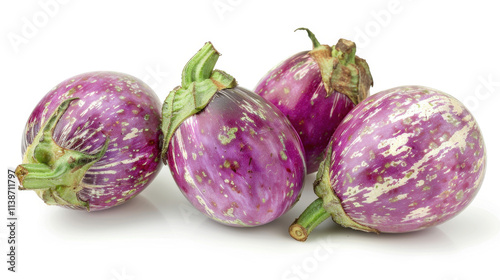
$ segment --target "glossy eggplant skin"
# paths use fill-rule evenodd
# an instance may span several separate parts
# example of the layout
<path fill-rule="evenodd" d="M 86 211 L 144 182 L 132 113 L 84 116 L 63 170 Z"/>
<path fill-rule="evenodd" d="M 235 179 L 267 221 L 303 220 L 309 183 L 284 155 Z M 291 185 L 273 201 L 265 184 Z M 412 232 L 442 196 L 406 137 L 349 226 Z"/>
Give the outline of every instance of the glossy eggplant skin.
<path fill-rule="evenodd" d="M 456 216 L 470 204 L 480 189 L 486 170 L 486 147 L 478 124 L 472 115 L 462 103 L 452 96 L 438 90 L 423 86 L 400 86 L 377 93 L 360 102 L 344 119 L 332 136 L 314 183 L 314 191 L 319 198 L 312 202 L 289 227 L 290 236 L 299 241 L 305 241 L 317 225 L 330 218 L 341 226 L 367 232 L 382 233 L 401 233 L 415 231 L 438 225 Z"/>
<path fill-rule="evenodd" d="M 442 223 L 453 217 L 469 205 L 477 193 L 484 178 L 486 162 L 486 150 L 482 135 L 478 125 L 471 113 L 455 98 L 438 90 L 421 86 L 403 86 L 380 92 L 367 98 L 349 113 L 331 139 L 332 145 L 330 172 L 331 191 L 338 197 L 346 214 L 357 223 L 380 232 L 408 232 L 422 229 Z"/>
<path fill-rule="evenodd" d="M 306 157 L 307 173 L 316 172 L 324 156 L 324 152 L 330 138 L 344 117 L 355 105 L 347 96 L 336 91 L 328 95 L 323 83 L 319 66 L 308 52 L 304 51 L 296 54 L 285 60 L 263 77 L 254 91 L 273 104 L 286 115 L 298 133 L 304 146 Z"/>
<path fill-rule="evenodd" d="M 200 112 L 187 118 L 177 129 L 170 142 L 167 153 L 168 165 L 177 184 L 184 195 L 197 209 L 212 219 L 223 224 L 233 226 L 254 226 L 266 224 L 279 217 L 293 206 L 301 194 L 305 173 L 304 151 L 300 139 L 290 123 L 279 110 L 256 94 L 241 87 L 219 90 L 208 105 Z"/>
<path fill-rule="evenodd" d="M 58 111 L 62 103 L 73 99 L 52 129 L 50 137 L 54 142 L 55 151 L 46 150 L 54 158 L 58 157 L 57 152 L 95 154 L 106 146 L 104 154 L 76 181 L 65 187 L 74 191 L 72 203 L 61 196 L 69 194 L 59 186 L 43 188 L 43 181 L 35 182 L 37 194 L 48 204 L 92 211 L 106 209 L 121 204 L 137 195 L 149 185 L 161 169 L 160 153 L 162 133 L 160 128 L 161 120 L 161 103 L 152 89 L 139 79 L 127 74 L 114 72 L 100 71 L 81 74 L 65 80 L 57 85 L 42 98 L 30 115 L 24 130 L 22 143 L 23 163 L 30 164 L 42 164 L 35 158 L 37 146 L 41 149 L 39 136 L 50 117 Z M 21 169 L 25 182 L 28 190 L 28 179 L 33 173 Z M 76 169 L 66 172 L 72 177 Z M 62 165 L 72 164 L 63 161 Z"/>

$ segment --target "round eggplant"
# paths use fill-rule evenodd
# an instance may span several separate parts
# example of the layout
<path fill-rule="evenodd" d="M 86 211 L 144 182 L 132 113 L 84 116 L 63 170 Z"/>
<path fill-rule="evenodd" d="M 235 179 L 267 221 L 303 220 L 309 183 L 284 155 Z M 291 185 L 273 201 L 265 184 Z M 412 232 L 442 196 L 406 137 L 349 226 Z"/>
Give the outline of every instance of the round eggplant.
<path fill-rule="evenodd" d="M 301 194 L 305 173 L 304 149 L 298 135 L 284 115 L 274 106 L 256 94 L 238 86 L 232 77 L 219 70 L 212 70 L 219 55 L 211 43 L 207 43 L 187 64 L 183 73 L 183 85 L 170 93 L 163 106 L 165 140 L 163 158 L 167 162 L 173 177 L 185 197 L 200 211 L 212 219 L 223 224 L 233 226 L 256 226 L 268 223 L 279 217 L 293 206 Z"/>
<path fill-rule="evenodd" d="M 22 143 L 23 163 L 17 167 L 16 174 L 21 185 L 20 189 L 34 190 L 47 204 L 63 206 L 74 209 L 85 209 L 89 211 L 106 209 L 120 204 L 134 197 L 150 184 L 161 169 L 161 103 L 151 88 L 136 78 L 126 74 L 111 72 L 90 72 L 67 79 L 59 84 L 42 98 L 31 114 L 24 130 Z"/>
<path fill-rule="evenodd" d="M 471 113 L 455 98 L 437 90 L 420 86 L 406 86 L 383 91 L 364 100 L 348 114 L 330 140 L 328 151 L 318 173 L 314 186 L 318 199 L 310 205 L 290 227 L 289 233 L 294 238 L 303 242 L 315 226 L 329 217 L 342 226 L 369 232 L 384 232 L 399 233 L 419 230 L 440 224 L 455 216 L 471 202 L 481 186 L 485 174 L 486 152 L 482 136 L 478 125 Z"/>
<path fill-rule="evenodd" d="M 340 39 L 335 46 L 321 45 L 312 32 L 305 28 L 299 28 L 307 31 L 313 43 L 313 50 L 300 52 L 285 60 L 266 74 L 257 85 L 255 92 L 273 104 L 285 114 L 298 133 L 304 146 L 306 157 L 307 173 L 317 172 L 320 163 L 324 157 L 324 153 L 330 138 L 342 120 L 353 107 L 369 95 L 369 89 L 373 83 L 367 62 L 355 55 L 357 45 L 348 40 Z"/>

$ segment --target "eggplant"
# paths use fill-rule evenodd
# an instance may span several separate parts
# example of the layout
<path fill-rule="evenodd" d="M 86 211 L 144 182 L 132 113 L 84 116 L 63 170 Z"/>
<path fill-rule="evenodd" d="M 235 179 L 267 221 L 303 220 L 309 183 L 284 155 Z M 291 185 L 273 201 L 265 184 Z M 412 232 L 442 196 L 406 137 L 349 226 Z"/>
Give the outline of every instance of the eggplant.
<path fill-rule="evenodd" d="M 283 61 L 264 76 L 255 88 L 255 92 L 273 104 L 285 114 L 299 134 L 306 153 L 307 173 L 317 172 L 320 163 L 324 157 L 324 153 L 330 138 L 342 120 L 351 109 L 369 95 L 369 88 L 374 84 L 367 62 L 356 55 L 356 46 L 354 42 L 344 39 L 340 39 L 337 44 L 331 47 L 327 45 L 321 45 L 311 31 L 305 28 L 299 28 L 299 30 L 306 30 L 313 43 L 313 50 L 300 52 Z"/>
<path fill-rule="evenodd" d="M 167 97 L 162 108 L 164 141 L 162 155 L 163 162 L 167 163 L 173 177 L 179 188 L 194 207 L 213 220 L 225 225 L 241 227 L 250 227 L 266 224 L 278 218 L 292 207 L 298 199 L 302 191 L 305 174 L 304 150 L 298 134 L 283 114 L 274 106 L 255 93 L 238 86 L 235 79 L 223 71 L 213 69 L 220 54 L 215 49 L 209 41 L 186 65 L 182 74 L 182 86 L 175 88 Z"/>
<path fill-rule="evenodd" d="M 34 190 L 46 204 L 57 205 L 73 209 L 83 209 L 89 211 L 102 210 L 121 204 L 137 195 L 151 183 L 162 167 L 161 160 L 161 103 L 154 91 L 140 80 L 127 74 L 112 72 L 89 72 L 72 77 L 60 83 L 43 97 L 33 110 L 25 126 L 22 142 L 23 163 L 15 169 L 22 190 Z"/>
<path fill-rule="evenodd" d="M 290 235 L 297 240 L 305 241 L 312 230 L 323 221 L 330 217 L 340 225 L 362 231 L 398 233 L 416 231 L 440 224 L 452 218 L 469 205 L 479 190 L 485 174 L 486 150 L 483 138 L 476 120 L 463 104 L 452 96 L 431 88 L 420 86 L 403 86 L 380 92 L 366 99 L 355 107 L 344 119 L 332 137 L 325 158 L 317 174 L 313 189 L 319 198 L 312 203 L 289 228 Z"/>

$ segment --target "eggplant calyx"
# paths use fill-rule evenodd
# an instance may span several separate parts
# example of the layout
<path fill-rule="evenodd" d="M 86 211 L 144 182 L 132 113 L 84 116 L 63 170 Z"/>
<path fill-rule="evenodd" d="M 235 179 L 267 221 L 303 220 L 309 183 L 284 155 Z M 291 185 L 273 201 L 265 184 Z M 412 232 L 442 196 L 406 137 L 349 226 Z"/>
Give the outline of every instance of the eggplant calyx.
<path fill-rule="evenodd" d="M 167 152 L 170 141 L 176 130 L 185 119 L 203 110 L 209 103 L 214 95 L 219 91 L 223 89 L 234 88 L 237 84 L 236 80 L 230 75 L 221 70 L 214 70 L 215 65 L 220 55 L 211 43 L 207 42 L 189 61 L 183 69 L 181 86 L 174 88 L 165 99 L 162 108 L 162 131 L 164 136 L 161 155 L 163 163 L 166 164 L 167 160 Z"/>
<path fill-rule="evenodd" d="M 105 154 L 109 144 L 109 138 L 107 138 L 105 143 L 96 154 L 89 154 L 64 148 L 58 145 L 54 140 L 52 136 L 55 128 L 60 119 L 67 109 L 72 101 L 78 98 L 73 98 L 63 101 L 41 129 L 36 136 L 33 142 L 27 149 L 23 159 L 23 163 L 17 167 L 15 173 L 20 183 L 19 190 L 34 190 L 48 205 L 57 205 L 90 210 L 88 202 L 80 200 L 77 193 L 83 188 L 81 182 L 87 170 Z"/>
<path fill-rule="evenodd" d="M 342 226 L 362 231 L 369 232 L 379 233 L 379 231 L 375 229 L 358 223 L 351 218 L 344 210 L 340 200 L 333 191 L 330 182 L 330 169 L 332 146 L 330 142 L 326 152 L 326 157 L 321 163 L 318 170 L 314 184 L 314 192 L 319 198 L 309 205 L 303 213 L 294 222 L 289 228 L 289 234 L 295 239 L 299 241 L 305 241 L 313 229 L 322 222 L 331 216 L 334 222 Z"/>
<path fill-rule="evenodd" d="M 330 142 L 326 152 L 326 156 L 323 162 L 320 164 L 316 179 L 313 185 L 315 194 L 322 199 L 323 207 L 332 217 L 333 221 L 342 226 L 362 231 L 378 233 L 379 231 L 356 222 L 345 212 L 338 196 L 334 192 L 330 182 L 330 171 L 332 148 L 332 142 Z"/>
<path fill-rule="evenodd" d="M 328 96 L 333 93 L 332 79 L 334 64 L 334 60 L 332 56 L 332 48 L 328 45 L 324 45 L 320 44 L 315 35 L 309 29 L 305 28 L 298 28 L 294 31 L 303 30 L 307 32 L 308 36 L 311 40 L 313 45 L 313 49 L 308 53 L 318 65 L 322 76 L 322 81 Z"/>
<path fill-rule="evenodd" d="M 295 30 L 305 30 L 313 44 L 313 48 L 309 53 L 314 60 L 318 64 L 321 74 L 323 83 L 328 97 L 335 91 L 346 95 L 356 105 L 363 100 L 369 95 L 369 89 L 373 84 L 373 80 L 367 62 L 356 55 L 356 46 L 354 42 L 344 39 L 339 39 L 338 43 L 332 47 L 320 44 L 313 33 L 308 28 L 299 28 Z"/>
<path fill-rule="evenodd" d="M 354 42 L 344 39 L 340 39 L 334 47 L 332 54 L 334 62 L 333 65 L 333 70 L 331 83 L 334 90 L 343 94 L 350 98 L 352 102 L 356 105 L 365 99 L 369 94 L 370 87 L 373 86 L 373 81 L 369 67 L 365 60 L 355 55 L 356 51 L 356 46 Z"/>

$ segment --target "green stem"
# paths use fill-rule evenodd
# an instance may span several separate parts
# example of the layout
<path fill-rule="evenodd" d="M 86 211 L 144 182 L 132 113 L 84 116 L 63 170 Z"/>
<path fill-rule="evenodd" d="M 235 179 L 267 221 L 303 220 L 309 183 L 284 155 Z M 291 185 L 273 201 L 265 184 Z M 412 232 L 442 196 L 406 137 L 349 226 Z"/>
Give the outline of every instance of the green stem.
<path fill-rule="evenodd" d="M 355 64 L 356 50 L 356 46 L 354 42 L 344 39 L 339 39 L 339 40 L 332 51 L 332 56 L 338 58 L 339 62 L 343 64 L 344 65 Z"/>
<path fill-rule="evenodd" d="M 22 164 L 17 167 L 15 172 L 21 183 L 22 181 L 22 187 L 19 189 L 25 190 L 46 189 L 57 186 L 62 184 L 60 178 L 68 168 L 59 168 L 53 169 L 47 165 L 42 163 L 28 163 L 26 164 Z"/>
<path fill-rule="evenodd" d="M 344 39 L 339 39 L 337 43 L 332 50 L 333 64 L 333 69 L 331 83 L 334 90 L 345 95 L 356 105 L 365 99 L 369 94 L 369 89 L 373 84 L 373 79 L 368 65 L 365 60 L 356 56 L 356 46 L 354 42 Z"/>
<path fill-rule="evenodd" d="M 331 216 L 334 222 L 344 227 L 346 227 L 361 231 L 378 233 L 378 230 L 358 223 L 350 218 L 350 217 L 344 210 L 341 202 L 333 190 L 330 180 L 330 170 L 332 150 L 332 143 L 331 141 L 327 147 L 324 160 L 320 164 L 318 171 L 316 175 L 316 179 L 313 185 L 315 193 L 319 198 L 309 205 L 303 213 L 299 217 L 289 228 L 289 232 L 292 237 L 299 241 L 305 241 L 312 230 L 323 221 L 327 218 Z"/>
<path fill-rule="evenodd" d="M 199 112 L 204 109 L 219 90 L 235 87 L 237 84 L 235 79 L 225 72 L 218 70 L 213 70 L 220 55 L 209 41 L 192 57 L 183 69 L 181 87 L 178 87 L 171 91 L 163 103 L 162 112 L 162 129 L 164 136 L 162 151 L 162 159 L 165 164 L 167 160 L 167 152 L 170 141 L 175 131 L 185 119 Z"/>
<path fill-rule="evenodd" d="M 308 34 L 308 36 L 311 40 L 313 44 L 313 48 L 316 48 L 321 46 L 321 45 L 314 34 L 307 28 L 298 28 L 294 31 L 296 32 L 298 30 L 305 30 Z"/>
<path fill-rule="evenodd" d="M 53 145 L 45 145 L 39 144 L 36 150 L 43 149 L 43 154 L 50 155 L 51 160 L 49 164 L 43 162 L 22 164 L 17 167 L 15 172 L 22 185 L 22 189 L 46 189 L 61 186 L 75 187 L 78 186 L 86 172 L 93 164 L 103 156 L 109 144 L 108 139 L 97 154 L 87 154 L 72 150 L 64 149 L 64 153 L 61 157 L 56 155 L 61 147 L 52 148 L 56 143 L 50 138 Z"/>
<path fill-rule="evenodd" d="M 299 241 L 305 241 L 312 230 L 325 220 L 332 215 L 326 211 L 323 206 L 323 202 L 322 198 L 318 198 L 306 208 L 306 209 L 294 222 L 289 228 L 289 234 L 295 239 Z"/>
<path fill-rule="evenodd" d="M 185 66 L 182 73 L 182 80 L 181 84 L 183 88 L 188 88 L 191 83 L 196 82 L 202 82 L 202 81 L 210 78 L 213 71 L 216 63 L 220 55 L 211 43 L 207 43 L 193 56 Z"/>

